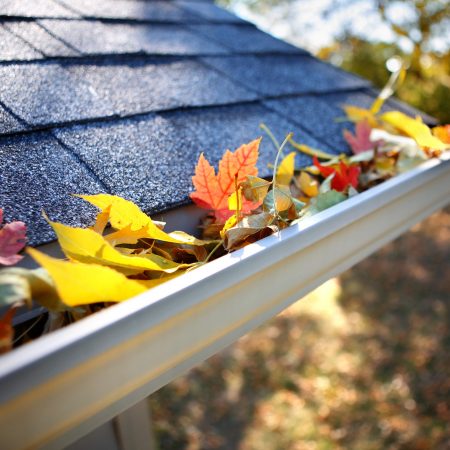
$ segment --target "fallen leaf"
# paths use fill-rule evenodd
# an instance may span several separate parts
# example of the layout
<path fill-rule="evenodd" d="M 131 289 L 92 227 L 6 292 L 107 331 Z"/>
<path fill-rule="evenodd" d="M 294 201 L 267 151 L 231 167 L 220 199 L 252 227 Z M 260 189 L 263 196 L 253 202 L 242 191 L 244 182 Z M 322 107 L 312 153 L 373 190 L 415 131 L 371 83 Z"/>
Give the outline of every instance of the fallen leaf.
<path fill-rule="evenodd" d="M 223 240 L 225 237 L 225 235 L 227 231 L 228 230 L 235 226 L 238 220 L 236 214 L 234 214 L 228 218 L 220 231 L 220 236 Z"/>
<path fill-rule="evenodd" d="M 403 152 L 407 154 L 414 154 L 419 151 L 426 156 L 420 148 L 417 142 L 413 139 L 409 137 L 393 134 L 381 129 L 372 129 L 371 134 L 371 140 L 381 140 L 383 143 L 378 150 L 385 153 L 393 151 L 398 152 Z"/>
<path fill-rule="evenodd" d="M 363 121 L 366 121 L 371 128 L 376 128 L 379 124 L 379 123 L 375 115 L 371 110 L 358 107 L 351 105 L 343 105 L 343 108 L 346 113 L 348 119 L 353 122 L 356 123 Z"/>
<path fill-rule="evenodd" d="M 375 163 L 375 167 L 378 173 L 382 176 L 387 176 L 387 175 L 391 176 L 395 175 L 396 165 L 396 160 L 397 159 L 386 156 L 380 156 L 376 158 Z"/>
<path fill-rule="evenodd" d="M 446 144 L 450 144 L 450 124 L 446 124 L 448 125 L 439 126 L 432 128 L 432 132 L 435 137 L 436 137 L 441 141 Z"/>
<path fill-rule="evenodd" d="M 263 207 L 265 211 L 271 214 L 276 214 L 285 211 L 289 210 L 293 203 L 293 199 L 290 192 L 289 188 L 286 186 L 277 186 L 272 189 L 266 196 L 263 203 Z"/>
<path fill-rule="evenodd" d="M 138 281 L 128 279 L 122 274 L 110 268 L 101 265 L 61 260 L 48 256 L 36 249 L 28 248 L 27 251 L 36 261 L 48 271 L 54 282 L 59 296 L 64 304 L 71 307 L 101 302 L 121 302 L 137 295 L 147 290 L 145 286 Z"/>
<path fill-rule="evenodd" d="M 0 319 L 0 355 L 8 352 L 13 348 L 14 329 L 12 324 L 12 320 L 15 313 L 15 307 L 11 307 Z"/>
<path fill-rule="evenodd" d="M 16 254 L 25 247 L 26 237 L 26 227 L 24 223 L 19 221 L 15 221 L 5 225 L 0 230 L 0 264 L 7 265 L 11 265 L 15 264 L 21 260 L 23 256 Z M 3 211 L 0 207 L 0 226 L 3 221 Z"/>
<path fill-rule="evenodd" d="M 321 159 L 330 160 L 336 158 L 337 155 L 328 153 L 318 149 L 307 146 L 309 145 L 299 143 L 290 138 L 289 143 L 300 152 L 307 155 L 312 156 L 310 157 L 316 156 Z"/>
<path fill-rule="evenodd" d="M 147 289 L 149 289 L 153 288 L 173 279 L 178 277 L 184 273 L 180 271 L 176 273 L 163 276 L 164 277 L 147 280 L 136 280 L 136 281 Z M 191 249 L 191 251 L 195 252 L 197 250 L 195 249 Z"/>
<path fill-rule="evenodd" d="M 195 237 L 183 231 L 173 231 L 168 234 L 169 236 L 173 238 L 180 244 L 199 246 L 203 246 L 206 245 L 211 244 L 212 240 L 202 240 Z"/>
<path fill-rule="evenodd" d="M 132 245 L 136 244 L 140 239 L 148 238 L 149 233 L 147 227 L 143 227 L 137 230 L 132 230 L 131 226 L 127 225 L 126 227 L 111 233 L 103 236 L 105 240 L 115 247 L 116 246 L 125 244 Z"/>
<path fill-rule="evenodd" d="M 331 207 L 343 201 L 347 198 L 343 193 L 335 190 L 331 190 L 324 193 L 319 194 L 318 196 L 313 198 L 303 214 L 303 217 L 308 217 L 318 213 Z"/>
<path fill-rule="evenodd" d="M 415 153 L 411 153 L 401 152 L 396 164 L 397 171 L 400 173 L 403 173 L 413 169 L 426 161 L 427 159 L 426 155 L 422 151 Z"/>
<path fill-rule="evenodd" d="M 97 214 L 95 224 L 90 228 L 94 231 L 100 234 L 103 234 L 106 227 L 109 221 L 110 217 L 110 212 L 111 208 L 110 206 L 102 210 Z"/>
<path fill-rule="evenodd" d="M 337 191 L 342 192 L 350 186 L 357 188 L 358 184 L 358 178 L 361 170 L 359 166 L 345 164 L 343 161 L 339 161 L 339 165 L 337 167 L 329 166 L 325 166 L 321 165 L 316 157 L 314 157 L 314 164 L 320 171 L 322 175 L 326 178 L 332 175 L 334 176 L 331 180 L 331 188 Z"/>
<path fill-rule="evenodd" d="M 228 207 L 230 211 L 240 211 L 242 207 L 243 200 L 242 195 L 242 188 L 238 188 L 237 192 L 235 191 L 229 196 L 228 201 Z"/>
<path fill-rule="evenodd" d="M 372 149 L 380 144 L 380 142 L 372 142 L 370 138 L 372 128 L 370 126 L 366 119 L 357 123 L 355 129 L 355 134 L 352 134 L 349 130 L 344 130 L 343 134 L 345 139 L 349 145 L 355 155 Z"/>
<path fill-rule="evenodd" d="M 56 234 L 60 245 L 66 256 L 77 261 L 88 263 L 94 263 L 113 267 L 127 274 L 141 272 L 147 270 L 161 271 L 170 273 L 182 268 L 182 266 L 159 256 L 154 254 L 148 254 L 144 256 L 130 256 L 124 255 L 119 252 L 102 236 L 90 229 L 74 228 L 59 223 L 49 222 Z"/>
<path fill-rule="evenodd" d="M 195 174 L 192 178 L 195 189 L 190 195 L 191 199 L 200 207 L 214 211 L 217 220 L 224 223 L 233 213 L 228 207 L 228 197 L 235 191 L 235 181 L 238 185 L 246 180 L 247 175 L 251 175 L 256 176 L 258 172 L 256 165 L 258 157 L 258 150 L 261 139 L 257 139 L 238 148 L 234 153 L 228 149 L 219 163 L 219 169 L 216 176 L 214 169 L 202 153 L 196 166 Z M 242 207 L 242 212 L 249 212 L 258 206 L 252 202 L 244 201 Z"/>
<path fill-rule="evenodd" d="M 308 197 L 314 197 L 318 195 L 319 191 L 319 184 L 317 180 L 306 172 L 305 171 L 301 171 L 300 175 L 297 177 L 296 182 L 297 187 L 300 189 L 302 193 Z"/>
<path fill-rule="evenodd" d="M 112 227 L 118 230 L 128 230 L 132 232 L 131 235 L 138 235 L 142 238 L 152 239 L 175 243 L 196 245 L 196 239 L 184 233 L 183 236 L 175 237 L 170 234 L 165 233 L 156 223 L 136 205 L 132 202 L 117 196 L 106 194 L 99 194 L 95 195 L 76 195 L 79 197 L 99 208 L 105 215 L 109 210 L 109 220 Z M 120 237 L 124 238 L 125 231 Z M 101 216 L 102 222 L 105 216 Z"/>
<path fill-rule="evenodd" d="M 277 170 L 276 179 L 276 184 L 279 185 L 289 186 L 294 175 L 295 163 L 295 158 L 296 152 L 291 152 L 286 156 L 285 156 L 279 165 Z"/>
<path fill-rule="evenodd" d="M 66 309 L 59 298 L 51 278 L 46 270 L 41 268 L 36 269 L 14 268 L 8 268 L 0 271 L 0 306 L 8 304 L 13 304 L 25 301 L 30 307 L 33 299 L 41 305 L 52 311 L 60 311 Z"/>
<path fill-rule="evenodd" d="M 405 134 L 411 137 L 422 147 L 438 150 L 445 150 L 449 146 L 432 134 L 430 128 L 419 119 L 414 119 L 398 111 L 392 111 L 383 114 L 381 118 L 383 121 L 393 126 Z"/>
<path fill-rule="evenodd" d="M 248 175 L 245 181 L 241 183 L 242 191 L 245 198 L 251 202 L 260 203 L 264 200 L 270 187 L 272 183 L 264 179 L 254 176 Z"/>
<path fill-rule="evenodd" d="M 228 229 L 224 234 L 224 246 L 228 251 L 235 250 L 255 241 L 272 234 L 279 230 L 276 226 L 271 224 L 274 218 L 275 217 L 271 214 L 264 212 L 263 213 L 250 215 L 245 217 L 234 226 Z"/>

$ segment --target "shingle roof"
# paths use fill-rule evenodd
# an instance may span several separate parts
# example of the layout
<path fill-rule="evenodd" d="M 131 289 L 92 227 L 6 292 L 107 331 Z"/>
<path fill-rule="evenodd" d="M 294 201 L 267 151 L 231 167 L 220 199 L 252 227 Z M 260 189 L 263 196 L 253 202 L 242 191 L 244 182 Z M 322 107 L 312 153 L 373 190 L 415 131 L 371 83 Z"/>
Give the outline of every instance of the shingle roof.
<path fill-rule="evenodd" d="M 338 105 L 349 102 L 367 107 L 376 95 L 367 81 L 319 61 L 306 52 L 263 33 L 252 25 L 204 0 L 145 1 L 141 0 L 3 0 L 0 4 L 0 161 L 1 165 L 0 206 L 4 208 L 6 220 L 24 220 L 29 228 L 29 244 L 38 245 L 55 238 L 41 215 L 43 208 L 52 219 L 75 225 L 87 224 L 92 220 L 94 211 L 69 194 L 107 192 L 132 199 L 151 215 L 187 203 L 196 160 L 202 150 L 215 165 L 226 148 L 232 149 L 261 135 L 258 125 L 264 121 L 281 137 L 292 130 L 297 140 L 337 153 L 346 148 L 342 136 L 343 125 L 333 120 L 343 114 Z M 275 150 L 266 138 L 261 147 L 260 174 L 268 177 Z M 297 164 L 309 164 L 308 157 L 298 157 Z M 412 111 L 392 99 L 391 106 Z"/>

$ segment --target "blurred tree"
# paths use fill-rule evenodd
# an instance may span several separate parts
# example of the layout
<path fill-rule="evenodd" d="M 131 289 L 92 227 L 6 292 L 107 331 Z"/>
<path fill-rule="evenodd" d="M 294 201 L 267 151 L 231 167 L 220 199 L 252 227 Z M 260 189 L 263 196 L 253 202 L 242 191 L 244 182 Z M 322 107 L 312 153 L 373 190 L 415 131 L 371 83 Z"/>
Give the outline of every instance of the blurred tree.
<path fill-rule="evenodd" d="M 409 0 L 405 1 L 377 0 L 375 4 L 380 17 L 398 39 L 394 42 L 370 41 L 355 35 L 348 28 L 338 37 L 335 44 L 330 48 L 321 49 L 317 56 L 333 60 L 337 54 L 340 66 L 373 81 L 375 85 L 380 87 L 385 83 L 386 77 L 384 66 L 386 59 L 395 54 L 402 56 L 409 65 L 408 75 L 398 95 L 401 99 L 436 117 L 442 122 L 450 123 L 450 3 L 444 0 Z M 355 1 L 341 1 L 337 8 L 349 7 Z"/>
<path fill-rule="evenodd" d="M 438 118 L 441 122 L 450 123 L 450 2 L 446 0 L 322 0 L 320 9 L 315 5 L 322 19 L 331 21 L 339 15 L 342 25 L 340 32 L 334 36 L 334 43 L 316 52 L 318 56 L 370 80 L 378 87 L 383 86 L 387 78 L 385 62 L 389 57 L 396 54 L 402 56 L 409 65 L 408 76 L 398 95 L 401 99 Z M 286 21 L 287 28 L 293 29 L 292 19 L 296 21 L 294 27 L 302 29 L 302 15 L 294 14 L 295 8 L 301 4 L 306 5 L 305 0 L 221 0 L 222 4 L 235 8 L 239 5 L 245 5 L 251 12 L 267 15 L 276 9 L 284 8 Z M 379 37 L 374 33 L 367 34 L 358 24 L 362 19 L 353 13 L 358 5 L 364 5 L 370 10 L 379 25 L 384 26 L 384 31 L 380 30 Z"/>

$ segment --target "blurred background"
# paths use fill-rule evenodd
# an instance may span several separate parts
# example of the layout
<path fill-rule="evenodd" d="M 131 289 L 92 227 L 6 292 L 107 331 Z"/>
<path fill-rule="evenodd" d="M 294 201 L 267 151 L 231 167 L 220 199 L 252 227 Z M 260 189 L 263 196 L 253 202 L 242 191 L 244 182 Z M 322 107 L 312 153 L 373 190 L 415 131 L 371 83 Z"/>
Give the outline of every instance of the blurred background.
<path fill-rule="evenodd" d="M 266 324 L 242 338 L 235 344 L 152 395 L 149 402 L 153 417 L 156 440 L 161 450 L 315 450 L 342 449 L 371 450 L 388 449 L 423 450 L 448 450 L 450 444 L 450 208 L 435 214 L 339 277 L 331 280 Z M 390 56 L 401 55 L 409 64 L 408 76 L 397 95 L 403 100 L 436 117 L 443 123 L 450 123 L 450 3 L 445 0 L 408 0 L 400 1 L 342 0 L 220 0 L 220 4 L 256 24 L 264 30 L 304 48 L 323 59 L 367 78 L 381 88 L 389 77 L 384 63 Z"/>
<path fill-rule="evenodd" d="M 400 54 L 409 65 L 408 76 L 397 97 L 446 123 L 450 123 L 450 2 L 445 0 L 224 0 L 218 0 L 218 4 L 254 23 L 261 29 L 307 50 L 322 59 L 371 80 L 376 86 L 381 87 L 386 83 L 387 77 L 385 63 L 389 57 Z"/>

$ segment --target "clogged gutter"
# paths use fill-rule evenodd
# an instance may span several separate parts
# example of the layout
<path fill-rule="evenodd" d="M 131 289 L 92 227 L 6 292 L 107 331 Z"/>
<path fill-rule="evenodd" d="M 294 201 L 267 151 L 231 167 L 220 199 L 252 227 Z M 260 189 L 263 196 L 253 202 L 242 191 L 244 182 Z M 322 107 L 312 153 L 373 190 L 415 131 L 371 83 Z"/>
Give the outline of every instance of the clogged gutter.
<path fill-rule="evenodd" d="M 198 206 L 209 211 L 202 224 L 202 240 L 181 231 L 165 233 L 163 223 L 154 221 L 131 202 L 109 194 L 79 195 L 83 199 L 100 209 L 95 222 L 90 228 L 74 228 L 48 220 L 67 259 L 56 259 L 32 248 L 25 249 L 42 267 L 34 270 L 6 267 L 0 273 L 0 305 L 10 308 L 0 320 L 0 353 L 8 352 L 15 345 L 29 340 L 28 329 L 16 336 L 11 320 L 17 308 L 34 300 L 49 311 L 43 333 L 80 319 L 114 303 L 123 301 L 206 263 L 212 259 L 245 246 L 349 198 L 450 149 L 450 124 L 431 129 L 420 121 L 397 111 L 378 114 L 386 95 L 382 92 L 370 110 L 349 106 L 344 107 L 348 120 L 355 123 L 355 135 L 346 130 L 344 136 L 354 154 L 331 155 L 296 142 L 290 133 L 280 145 L 268 129 L 263 127 L 278 149 L 271 180 L 260 179 L 256 168 L 260 138 L 245 144 L 233 152 L 227 150 L 219 164 L 217 174 L 204 156 L 200 156 L 193 179 L 194 191 L 190 197 Z M 19 253 L 25 246 L 25 223 L 13 222 L 0 228 L 0 264 L 11 267 L 23 257 Z M 313 166 L 295 169 L 295 157 L 297 150 L 313 157 Z"/>

